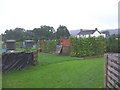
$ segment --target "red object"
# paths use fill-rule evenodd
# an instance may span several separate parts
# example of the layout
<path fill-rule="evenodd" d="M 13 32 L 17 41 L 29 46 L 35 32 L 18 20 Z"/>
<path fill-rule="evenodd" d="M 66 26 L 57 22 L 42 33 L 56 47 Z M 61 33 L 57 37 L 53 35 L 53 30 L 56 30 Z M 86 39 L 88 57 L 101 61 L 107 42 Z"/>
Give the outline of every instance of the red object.
<path fill-rule="evenodd" d="M 63 39 L 60 39 L 60 44 L 63 46 L 71 46 L 71 42 L 70 39 L 65 38 L 61 38 Z"/>

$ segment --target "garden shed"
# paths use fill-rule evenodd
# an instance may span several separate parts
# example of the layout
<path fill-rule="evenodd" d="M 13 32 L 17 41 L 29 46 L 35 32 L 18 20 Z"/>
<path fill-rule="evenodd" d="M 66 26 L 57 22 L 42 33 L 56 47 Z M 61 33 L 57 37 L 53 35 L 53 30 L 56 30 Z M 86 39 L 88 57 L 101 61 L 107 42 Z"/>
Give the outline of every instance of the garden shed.
<path fill-rule="evenodd" d="M 25 44 L 26 48 L 32 48 L 35 42 L 33 41 L 35 40 L 25 40 Z"/>
<path fill-rule="evenodd" d="M 16 41 L 14 40 L 6 40 L 6 46 L 7 50 L 15 50 L 16 48 Z"/>
<path fill-rule="evenodd" d="M 71 42 L 70 39 L 66 38 L 61 38 L 60 41 L 60 45 L 57 45 L 56 49 L 57 47 L 56 52 L 56 53 L 64 55 L 69 55 L 70 51 Z"/>
<path fill-rule="evenodd" d="M 60 40 L 60 44 L 63 46 L 69 46 L 67 47 L 71 46 L 71 42 L 70 39 L 66 38 L 61 38 Z"/>

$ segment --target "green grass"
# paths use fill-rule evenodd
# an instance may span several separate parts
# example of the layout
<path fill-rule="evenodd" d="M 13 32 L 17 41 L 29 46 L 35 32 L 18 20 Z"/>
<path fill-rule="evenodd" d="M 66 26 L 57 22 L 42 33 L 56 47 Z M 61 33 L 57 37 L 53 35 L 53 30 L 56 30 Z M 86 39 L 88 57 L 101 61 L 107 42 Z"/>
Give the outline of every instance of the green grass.
<path fill-rule="evenodd" d="M 80 58 L 65 56 L 59 56 L 50 54 L 46 54 L 40 53 L 39 56 L 39 61 L 37 65 L 26 68 L 24 69 L 25 70 L 6 73 L 3 74 L 3 88 L 101 88 L 103 87 L 104 79 L 104 61 L 103 57 L 91 58 Z"/>

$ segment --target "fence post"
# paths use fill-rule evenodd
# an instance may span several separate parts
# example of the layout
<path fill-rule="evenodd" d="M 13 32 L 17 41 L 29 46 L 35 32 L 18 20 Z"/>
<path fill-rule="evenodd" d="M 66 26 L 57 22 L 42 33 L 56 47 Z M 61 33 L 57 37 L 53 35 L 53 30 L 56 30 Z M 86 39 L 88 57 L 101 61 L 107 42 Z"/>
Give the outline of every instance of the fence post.
<path fill-rule="evenodd" d="M 104 76 L 105 74 L 104 79 L 104 88 L 107 88 L 107 69 L 108 61 L 108 57 L 107 53 L 105 54 L 104 55 L 104 61 L 105 59 L 104 68 Z"/>

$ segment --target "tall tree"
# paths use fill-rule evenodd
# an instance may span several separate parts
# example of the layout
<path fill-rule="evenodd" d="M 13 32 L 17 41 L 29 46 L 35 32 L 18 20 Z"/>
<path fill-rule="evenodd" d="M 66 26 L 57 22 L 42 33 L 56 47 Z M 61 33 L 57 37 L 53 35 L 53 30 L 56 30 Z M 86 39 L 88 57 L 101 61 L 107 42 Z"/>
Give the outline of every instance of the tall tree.
<path fill-rule="evenodd" d="M 40 27 L 41 31 L 43 31 L 43 35 L 45 35 L 46 39 L 53 39 L 53 35 L 55 31 L 55 29 L 53 27 L 44 25 Z"/>
<path fill-rule="evenodd" d="M 44 25 L 40 26 L 40 28 L 35 28 L 33 29 L 33 33 L 34 33 L 37 40 L 42 39 L 53 39 L 54 34 L 55 30 L 54 28 L 50 26 L 49 26 Z"/>
<path fill-rule="evenodd" d="M 41 26 L 39 27 L 41 28 L 35 28 L 32 30 L 26 30 L 22 28 L 18 28 L 7 30 L 3 33 L 5 34 L 2 34 L 2 40 L 4 40 L 4 41 L 9 39 L 13 39 L 17 41 L 24 41 L 26 39 L 32 39 L 36 41 L 38 41 L 40 39 L 54 39 L 55 37 L 55 29 L 54 28 L 50 26 L 43 25 Z"/>
<path fill-rule="evenodd" d="M 60 25 L 57 29 L 56 36 L 59 40 L 60 37 L 69 37 L 70 35 L 70 34 L 66 26 Z"/>
<path fill-rule="evenodd" d="M 4 34 L 2 35 L 4 40 L 11 39 L 13 39 L 19 41 L 23 40 L 25 29 L 21 28 L 16 28 L 14 29 L 6 30 Z"/>
<path fill-rule="evenodd" d="M 25 35 L 25 39 L 31 39 L 35 40 L 35 35 L 32 30 L 26 30 L 25 33 L 24 37 Z"/>
<path fill-rule="evenodd" d="M 40 39 L 41 35 L 40 34 L 40 28 L 34 28 L 32 32 L 33 32 L 34 36 L 34 38 L 36 41 Z"/>

